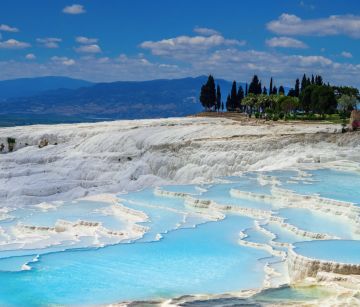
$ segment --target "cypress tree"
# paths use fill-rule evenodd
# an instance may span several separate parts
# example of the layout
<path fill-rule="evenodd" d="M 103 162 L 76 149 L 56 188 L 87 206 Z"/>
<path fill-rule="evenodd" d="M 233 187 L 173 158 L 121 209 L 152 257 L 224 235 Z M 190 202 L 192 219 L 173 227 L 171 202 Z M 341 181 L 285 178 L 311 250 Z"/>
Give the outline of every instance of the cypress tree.
<path fill-rule="evenodd" d="M 240 85 L 238 90 L 237 97 L 237 105 L 240 111 L 241 109 L 242 111 L 242 101 L 244 97 L 244 92 L 242 86 Z"/>
<path fill-rule="evenodd" d="M 289 91 L 287 96 L 293 97 L 297 97 L 294 95 L 296 95 L 295 91 L 292 87 Z"/>
<path fill-rule="evenodd" d="M 318 74 L 315 78 L 315 84 L 321 86 L 323 85 L 323 80 L 321 76 L 319 75 Z"/>
<path fill-rule="evenodd" d="M 201 87 L 200 100 L 204 108 L 210 109 L 214 107 L 215 106 L 216 108 L 216 94 L 215 83 L 214 79 L 212 75 L 209 75 L 208 79 L 206 84 Z"/>
<path fill-rule="evenodd" d="M 227 98 L 226 103 L 226 107 L 227 111 L 231 111 L 231 102 L 230 95 L 228 95 Z"/>
<path fill-rule="evenodd" d="M 307 79 L 305 74 L 304 73 L 301 83 L 301 91 L 302 93 L 305 89 L 307 85 Z"/>
<path fill-rule="evenodd" d="M 230 98 L 231 102 L 231 110 L 235 110 L 237 103 L 237 88 L 236 81 L 233 81 L 231 90 L 231 94 Z"/>
<path fill-rule="evenodd" d="M 271 95 L 273 91 L 273 79 L 272 76 L 270 80 L 269 95 Z"/>
<path fill-rule="evenodd" d="M 295 83 L 295 87 L 294 92 L 295 97 L 299 97 L 300 93 L 300 83 L 298 78 L 297 78 Z"/>
<path fill-rule="evenodd" d="M 217 85 L 216 96 L 216 108 L 218 112 L 220 110 L 221 102 L 221 90 L 219 85 Z"/>
<path fill-rule="evenodd" d="M 257 95 L 257 94 L 261 94 L 262 90 L 261 83 L 258 78 L 257 75 L 254 75 L 252 80 L 249 86 L 249 88 L 248 92 Z"/>
<path fill-rule="evenodd" d="M 280 95 L 284 95 L 285 93 L 284 87 L 281 85 L 280 84 L 279 90 L 280 91 L 278 91 Z"/>
<path fill-rule="evenodd" d="M 315 84 L 314 75 L 312 75 L 311 80 L 311 84 Z"/>
<path fill-rule="evenodd" d="M 225 103 L 221 102 L 221 107 L 222 113 L 224 110 L 224 104 Z"/>
<path fill-rule="evenodd" d="M 245 96 L 249 95 L 248 94 L 248 85 L 246 82 L 245 92 Z"/>
<path fill-rule="evenodd" d="M 273 86 L 273 90 L 272 94 L 275 95 L 279 94 L 278 93 L 277 87 L 275 86 Z"/>
<path fill-rule="evenodd" d="M 262 94 L 267 95 L 267 90 L 265 86 L 263 88 Z"/>

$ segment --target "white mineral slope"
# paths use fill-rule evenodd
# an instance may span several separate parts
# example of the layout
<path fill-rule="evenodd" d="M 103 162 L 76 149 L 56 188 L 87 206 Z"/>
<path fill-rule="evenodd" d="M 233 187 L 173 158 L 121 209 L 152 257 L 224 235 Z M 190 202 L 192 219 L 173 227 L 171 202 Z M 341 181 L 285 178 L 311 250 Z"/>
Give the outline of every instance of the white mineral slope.
<path fill-rule="evenodd" d="M 238 174 L 243 171 L 266 170 L 296 167 L 314 162 L 323 166 L 327 163 L 359 167 L 360 157 L 360 138 L 358 133 L 344 134 L 336 133 L 341 127 L 324 124 L 284 124 L 246 125 L 232 120 L 216 118 L 172 118 L 170 119 L 119 121 L 87 124 L 41 125 L 5 128 L 0 128 L 0 143 L 5 144 L 5 151 L 0 156 L 0 201 L 2 206 L 15 206 L 59 200 L 67 200 L 102 193 L 110 193 L 135 190 L 148 186 L 154 186 L 169 183 L 194 183 L 210 181 L 215 177 Z M 7 140 L 8 136 L 16 139 L 15 152 L 7 153 Z M 45 138 L 49 145 L 39 149 L 40 142 L 46 145 Z"/>

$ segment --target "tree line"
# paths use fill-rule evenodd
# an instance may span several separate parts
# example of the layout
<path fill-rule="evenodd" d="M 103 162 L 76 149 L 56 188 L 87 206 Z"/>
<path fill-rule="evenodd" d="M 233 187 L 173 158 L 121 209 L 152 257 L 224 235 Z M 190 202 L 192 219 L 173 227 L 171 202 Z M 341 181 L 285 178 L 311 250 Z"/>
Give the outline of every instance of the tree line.
<path fill-rule="evenodd" d="M 207 82 L 202 85 L 200 93 L 200 101 L 203 107 L 209 111 L 216 111 L 239 112 L 247 113 L 251 117 L 253 113 L 257 117 L 267 117 L 280 118 L 305 114 L 311 117 L 317 114 L 323 117 L 327 114 L 340 113 L 344 116 L 349 116 L 351 110 L 355 109 L 360 97 L 358 88 L 346 86 L 332 86 L 328 83 L 325 83 L 321 75 L 311 75 L 311 77 L 304 74 L 301 80 L 297 78 L 293 87 L 286 92 L 284 86 L 276 86 L 272 77 L 270 79 L 269 88 L 262 84 L 257 75 L 254 75 L 249 85 L 246 83 L 244 89 L 241 84 L 237 87 L 236 81 L 233 81 L 230 93 L 228 94 L 224 105 L 222 98 L 221 88 L 219 84 L 215 85 L 215 80 L 213 76 L 209 75 Z"/>

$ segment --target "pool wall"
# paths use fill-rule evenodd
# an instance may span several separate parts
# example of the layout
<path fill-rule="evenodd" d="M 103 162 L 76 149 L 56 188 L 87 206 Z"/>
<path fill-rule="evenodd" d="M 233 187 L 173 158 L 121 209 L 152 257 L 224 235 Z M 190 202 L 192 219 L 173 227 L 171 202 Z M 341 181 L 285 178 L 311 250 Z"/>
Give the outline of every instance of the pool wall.
<path fill-rule="evenodd" d="M 298 282 L 308 277 L 316 277 L 319 272 L 326 272 L 339 274 L 344 275 L 360 275 L 360 264 L 351 264 L 313 259 L 296 253 L 293 248 L 290 248 L 288 254 L 287 260 L 288 268 L 289 275 L 291 283 Z"/>

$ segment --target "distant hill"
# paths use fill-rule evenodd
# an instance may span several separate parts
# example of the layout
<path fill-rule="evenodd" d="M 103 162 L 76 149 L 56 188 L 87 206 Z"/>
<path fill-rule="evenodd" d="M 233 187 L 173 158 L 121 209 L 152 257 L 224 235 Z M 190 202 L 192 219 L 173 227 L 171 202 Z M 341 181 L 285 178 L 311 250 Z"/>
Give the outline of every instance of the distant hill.
<path fill-rule="evenodd" d="M 22 124 L 33 123 L 88 121 L 110 119 L 133 119 L 184 116 L 200 112 L 202 108 L 198 98 L 201 86 L 207 79 L 206 75 L 194 78 L 169 79 L 130 82 L 125 81 L 106 83 L 98 83 L 90 86 L 73 89 L 59 89 L 49 90 L 33 96 L 16 98 L 10 98 L 0 102 L 0 120 L 6 118 L 7 122 L 15 121 Z M 231 82 L 224 80 L 215 80 L 220 84 L 224 103 L 231 87 Z"/>
<path fill-rule="evenodd" d="M 64 89 L 75 89 L 92 85 L 93 83 L 87 81 L 65 77 L 48 76 L 46 77 L 28 78 L 24 78 L 8 80 L 0 81 L 0 100 L 17 97 L 31 96 L 40 94 L 41 92 L 63 88 Z"/>

